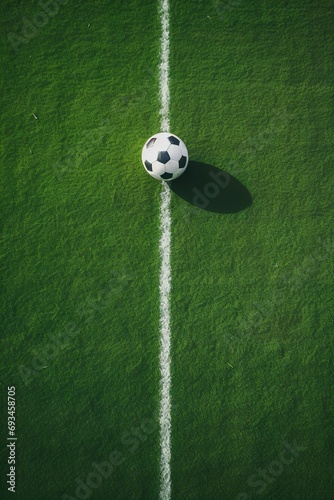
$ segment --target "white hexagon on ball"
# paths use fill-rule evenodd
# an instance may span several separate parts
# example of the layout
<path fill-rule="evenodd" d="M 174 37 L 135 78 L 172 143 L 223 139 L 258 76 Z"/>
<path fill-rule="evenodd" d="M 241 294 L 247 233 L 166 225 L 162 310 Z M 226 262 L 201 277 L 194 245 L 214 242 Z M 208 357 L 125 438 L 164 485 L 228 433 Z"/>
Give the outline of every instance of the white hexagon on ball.
<path fill-rule="evenodd" d="M 147 140 L 142 150 L 142 162 L 148 174 L 157 179 L 163 181 L 170 181 L 175 179 L 181 175 L 186 170 L 189 159 L 187 147 L 183 141 L 177 135 L 167 132 L 163 132 L 154 135 Z"/>
<path fill-rule="evenodd" d="M 172 173 L 172 174 L 176 173 L 179 169 L 179 161 L 177 161 L 172 159 L 167 163 L 166 168 L 169 170 L 167 171 Z"/>
<path fill-rule="evenodd" d="M 154 174 L 154 176 L 158 176 L 162 175 L 165 171 L 165 166 L 164 164 L 159 162 L 160 161 L 154 161 L 152 164 L 152 174 Z"/>
<path fill-rule="evenodd" d="M 179 161 L 181 158 L 183 154 L 183 151 L 181 147 L 173 144 L 169 146 L 167 151 L 168 151 L 169 154 L 171 159 L 177 161 Z"/>

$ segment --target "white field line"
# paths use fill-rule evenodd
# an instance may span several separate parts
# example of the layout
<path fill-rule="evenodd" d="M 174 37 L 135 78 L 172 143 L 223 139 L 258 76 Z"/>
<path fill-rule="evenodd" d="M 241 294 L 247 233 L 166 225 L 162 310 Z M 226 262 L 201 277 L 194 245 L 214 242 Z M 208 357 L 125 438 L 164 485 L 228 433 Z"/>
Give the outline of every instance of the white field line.
<path fill-rule="evenodd" d="M 160 466 L 161 479 L 160 488 L 160 500 L 169 500 L 171 496 L 171 472 L 170 468 L 171 452 L 171 404 L 170 341 L 171 337 L 170 324 L 170 306 L 171 272 L 170 262 L 171 244 L 171 218 L 170 203 L 171 197 L 170 190 L 166 182 L 163 182 L 161 197 L 160 220 L 160 242 L 159 246 L 161 259 L 160 278 L 159 288 L 160 292 L 160 389 L 161 396 L 160 409 L 160 447 L 161 451 Z M 160 95 L 161 107 L 160 111 L 161 123 L 161 131 L 169 131 L 169 103 L 170 99 L 169 88 L 169 0 L 160 0 L 160 7 L 162 31 L 161 40 L 160 83 Z"/>
<path fill-rule="evenodd" d="M 169 83 L 169 12 L 169 0 L 161 0 L 161 23 L 162 27 L 161 44 L 160 80 L 160 93 L 161 107 L 160 111 L 161 121 L 161 131 L 169 132 L 169 104 L 170 100 Z"/>

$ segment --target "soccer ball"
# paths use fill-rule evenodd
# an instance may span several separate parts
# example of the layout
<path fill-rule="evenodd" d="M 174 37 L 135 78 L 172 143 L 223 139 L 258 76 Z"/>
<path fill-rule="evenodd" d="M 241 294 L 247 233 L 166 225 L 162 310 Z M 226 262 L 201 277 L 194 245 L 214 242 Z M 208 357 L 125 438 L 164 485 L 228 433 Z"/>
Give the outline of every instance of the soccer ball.
<path fill-rule="evenodd" d="M 142 151 L 142 162 L 147 172 L 153 177 L 162 181 L 170 181 L 175 179 L 181 175 L 186 170 L 188 163 L 188 152 L 186 146 L 182 140 L 174 134 L 164 132 L 156 134 L 149 139 L 145 144 Z"/>

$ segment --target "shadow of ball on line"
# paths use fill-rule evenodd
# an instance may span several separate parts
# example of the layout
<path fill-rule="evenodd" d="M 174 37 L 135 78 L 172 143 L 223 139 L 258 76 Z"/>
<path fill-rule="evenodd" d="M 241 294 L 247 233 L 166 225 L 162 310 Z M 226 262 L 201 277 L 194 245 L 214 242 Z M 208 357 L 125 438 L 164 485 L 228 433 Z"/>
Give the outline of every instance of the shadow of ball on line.
<path fill-rule="evenodd" d="M 230 173 L 219 168 L 213 165 L 198 161 L 190 160 L 186 172 L 180 178 L 175 181 L 168 183 L 172 191 L 181 198 L 197 208 L 212 212 L 228 214 L 236 213 L 246 209 L 252 205 L 252 198 L 251 194 L 245 185 Z"/>
<path fill-rule="evenodd" d="M 183 141 L 176 135 L 168 132 L 162 132 L 154 135 L 147 140 L 142 150 L 142 162 L 147 173 L 154 178 L 163 181 L 171 181 L 183 174 L 187 167 L 189 159 L 187 147 Z"/>

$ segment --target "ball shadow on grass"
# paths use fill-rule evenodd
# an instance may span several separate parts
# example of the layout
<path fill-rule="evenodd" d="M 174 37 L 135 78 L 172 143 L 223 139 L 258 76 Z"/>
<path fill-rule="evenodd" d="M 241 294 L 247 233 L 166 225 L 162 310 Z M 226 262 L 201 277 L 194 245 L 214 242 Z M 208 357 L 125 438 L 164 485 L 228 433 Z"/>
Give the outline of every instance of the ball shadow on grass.
<path fill-rule="evenodd" d="M 228 214 L 240 212 L 248 207 L 252 204 L 252 198 L 250 192 L 240 181 L 230 174 L 214 166 L 196 161 L 190 161 L 186 170 L 180 177 L 168 183 L 172 191 L 189 203 L 193 205 L 208 211 Z"/>

